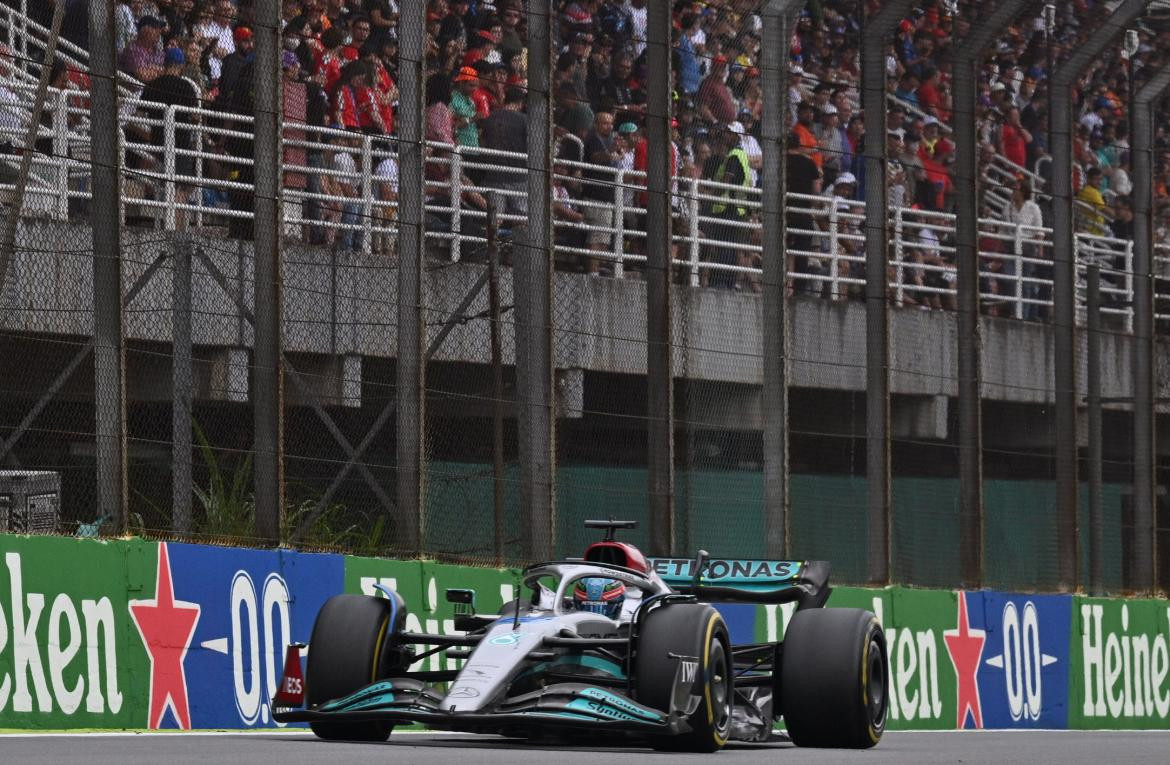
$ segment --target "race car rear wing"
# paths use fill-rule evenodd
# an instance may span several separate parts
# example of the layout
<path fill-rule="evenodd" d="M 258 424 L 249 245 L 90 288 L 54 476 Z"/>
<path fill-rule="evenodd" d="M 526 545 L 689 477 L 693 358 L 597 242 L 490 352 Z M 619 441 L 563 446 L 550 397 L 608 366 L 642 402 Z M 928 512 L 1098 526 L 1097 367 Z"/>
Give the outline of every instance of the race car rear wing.
<path fill-rule="evenodd" d="M 822 607 L 828 598 L 832 589 L 828 585 L 830 567 L 827 561 L 781 561 L 771 560 L 707 558 L 700 556 L 702 569 L 697 579 L 694 570 L 696 558 L 649 558 L 651 570 L 676 592 L 692 595 L 704 602 L 775 603 L 797 602 L 800 609 Z"/>

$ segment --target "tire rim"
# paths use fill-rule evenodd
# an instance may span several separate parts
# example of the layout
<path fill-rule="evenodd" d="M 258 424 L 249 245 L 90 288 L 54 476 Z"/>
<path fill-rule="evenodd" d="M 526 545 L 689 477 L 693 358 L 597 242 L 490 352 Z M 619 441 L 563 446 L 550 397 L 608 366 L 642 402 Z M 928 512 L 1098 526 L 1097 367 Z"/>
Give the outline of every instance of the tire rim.
<path fill-rule="evenodd" d="M 709 653 L 708 668 L 709 685 L 711 690 L 711 698 L 713 723 L 716 730 L 722 731 L 727 728 L 730 718 L 730 691 L 731 677 L 727 667 L 726 652 L 722 642 L 717 639 L 713 639 Z"/>
<path fill-rule="evenodd" d="M 868 650 L 867 680 L 868 696 L 868 709 L 870 721 L 874 730 L 881 730 L 884 724 L 887 700 L 886 689 L 886 677 L 884 652 L 881 645 L 877 639 L 871 638 Z"/>

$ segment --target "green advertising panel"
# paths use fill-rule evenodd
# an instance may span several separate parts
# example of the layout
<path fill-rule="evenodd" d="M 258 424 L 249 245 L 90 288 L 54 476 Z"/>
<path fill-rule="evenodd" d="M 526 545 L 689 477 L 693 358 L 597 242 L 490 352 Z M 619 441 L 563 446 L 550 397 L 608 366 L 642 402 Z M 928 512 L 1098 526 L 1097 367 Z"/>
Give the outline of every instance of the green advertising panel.
<path fill-rule="evenodd" d="M 128 614 L 128 600 L 153 595 L 156 561 L 156 543 L 143 541 L 117 542 L 81 541 L 65 538 L 0 536 L 0 728 L 140 727 L 145 716 L 144 686 L 150 677 L 143 645 Z"/>
<path fill-rule="evenodd" d="M 1170 722 L 1170 604 L 1165 600 L 1116 600 L 1076 597 L 1073 602 L 1069 702 L 1069 728 L 1104 728 L 1131 729 L 1166 728 Z"/>

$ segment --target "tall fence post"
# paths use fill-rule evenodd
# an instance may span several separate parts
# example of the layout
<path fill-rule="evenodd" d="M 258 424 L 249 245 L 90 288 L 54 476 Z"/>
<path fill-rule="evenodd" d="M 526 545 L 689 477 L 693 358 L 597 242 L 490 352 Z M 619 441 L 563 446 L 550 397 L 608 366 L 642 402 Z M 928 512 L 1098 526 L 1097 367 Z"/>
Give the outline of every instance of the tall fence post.
<path fill-rule="evenodd" d="M 553 265 L 552 182 L 553 134 L 550 92 L 553 15 L 535 3 L 528 4 L 528 53 L 529 77 L 526 107 L 528 118 L 528 224 L 526 235 L 515 244 L 514 267 L 518 444 L 523 509 L 528 518 L 523 533 L 523 554 L 528 560 L 552 557 L 555 539 L 555 443 L 552 296 Z"/>
<path fill-rule="evenodd" d="M 251 392 L 254 426 L 254 476 L 256 527 L 258 537 L 272 543 L 280 539 L 284 500 L 281 244 L 283 224 L 281 210 L 281 129 L 283 113 L 280 65 L 281 3 L 277 0 L 256 0 L 256 47 L 254 81 L 254 246 L 255 260 L 254 297 L 254 358 Z"/>
<path fill-rule="evenodd" d="M 1089 523 L 1089 567 L 1088 576 L 1090 593 L 1099 596 L 1103 594 L 1104 528 L 1102 506 L 1102 442 L 1101 357 L 1100 266 L 1094 262 L 1087 267 L 1086 312 L 1086 378 L 1087 386 Z"/>
<path fill-rule="evenodd" d="M 172 257 L 172 521 L 172 529 L 182 535 L 192 531 L 192 410 L 193 388 L 192 347 L 192 255 L 193 243 L 188 234 L 180 234 L 175 242 Z"/>
<path fill-rule="evenodd" d="M 671 84 L 671 16 L 668 2 L 650 3 L 647 22 L 648 103 L 646 116 L 647 144 L 646 304 L 647 316 L 647 393 L 649 532 L 651 554 L 667 555 L 689 549 L 687 525 L 679 523 L 675 504 L 673 358 L 672 307 L 672 268 L 671 174 L 672 148 L 670 128 Z M 625 196 L 621 187 L 624 176 L 619 173 L 619 194 Z"/>
<path fill-rule="evenodd" d="M 115 57 L 114 3 L 110 0 L 95 0 L 89 4 L 89 27 L 91 84 L 91 153 L 92 201 L 90 207 L 93 238 L 93 275 L 95 366 L 95 439 L 98 505 L 94 514 L 114 517 L 116 528 L 125 533 L 128 523 L 125 486 L 127 481 L 125 403 L 125 352 L 122 321 L 123 297 L 121 287 L 121 134 L 119 125 Z"/>
<path fill-rule="evenodd" d="M 1058 571 L 1060 588 L 1069 592 L 1077 588 L 1079 553 L 1078 512 L 1078 407 L 1076 323 L 1076 263 L 1072 179 L 1072 88 L 1084 69 L 1099 57 L 1114 38 L 1146 9 L 1147 0 L 1126 0 L 1051 74 L 1050 139 L 1052 160 L 1051 185 L 1053 211 L 1053 286 L 1055 454 Z"/>
<path fill-rule="evenodd" d="M 958 415 L 959 480 L 960 486 L 959 531 L 960 576 L 963 587 L 973 589 L 981 586 L 983 578 L 983 537 L 984 515 L 982 484 L 980 275 L 978 245 L 979 175 L 977 170 L 976 101 L 976 66 L 984 50 L 1001 30 L 1024 10 L 1024 0 L 1011 0 L 1002 4 L 987 18 L 981 19 L 954 53 L 954 136 L 957 149 L 954 174 L 956 195 L 956 248 Z"/>
<path fill-rule="evenodd" d="M 789 39 L 791 18 L 804 4 L 804 0 L 769 0 L 763 10 L 763 45 L 761 51 L 761 70 L 764 98 L 761 125 L 761 146 L 763 154 L 761 215 L 762 241 L 763 386 L 762 393 L 764 473 L 764 527 L 766 556 L 778 559 L 787 558 L 788 542 L 789 478 L 788 431 L 788 396 L 786 267 L 787 259 L 785 201 L 786 184 L 787 86 L 786 47 L 783 43 Z"/>
<path fill-rule="evenodd" d="M 1154 326 L 1153 189 L 1153 162 L 1154 105 L 1162 99 L 1170 85 L 1170 64 L 1164 64 L 1138 92 L 1132 107 L 1133 197 L 1134 204 L 1133 235 L 1133 304 L 1132 309 L 1134 342 L 1133 365 L 1133 447 L 1134 559 L 1132 588 L 1141 593 L 1151 593 L 1155 586 L 1155 567 L 1157 559 L 1155 519 L 1156 485 L 1156 411 L 1154 405 L 1156 393 L 1153 368 Z"/>
<path fill-rule="evenodd" d="M 887 296 L 887 172 L 886 49 L 889 38 L 909 10 L 911 0 L 888 0 L 873 18 L 864 19 L 862 57 L 862 103 L 867 133 L 872 139 L 865 142 L 864 165 L 865 169 L 866 325 L 866 390 L 867 580 L 873 584 L 886 584 L 890 578 L 890 516 L 891 485 L 889 335 Z"/>
<path fill-rule="evenodd" d="M 425 418 L 425 367 L 423 350 L 426 339 L 423 309 L 423 263 L 425 248 L 424 210 L 424 173 L 425 151 L 423 127 L 425 22 L 425 0 L 403 0 L 400 6 L 400 141 L 399 145 L 400 167 L 398 238 L 399 263 L 397 296 L 396 431 L 397 517 L 393 518 L 395 532 L 406 550 L 421 551 L 424 535 L 422 516 L 425 498 L 425 479 L 423 453 Z"/>

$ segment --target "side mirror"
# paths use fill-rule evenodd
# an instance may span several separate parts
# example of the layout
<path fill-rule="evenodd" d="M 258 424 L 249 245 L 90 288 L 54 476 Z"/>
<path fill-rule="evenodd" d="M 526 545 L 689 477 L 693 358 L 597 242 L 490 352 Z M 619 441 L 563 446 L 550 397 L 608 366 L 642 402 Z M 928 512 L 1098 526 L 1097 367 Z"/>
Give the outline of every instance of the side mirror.
<path fill-rule="evenodd" d="M 475 615 L 475 591 L 471 589 L 446 589 L 446 598 L 447 602 L 454 604 L 456 615 Z"/>

